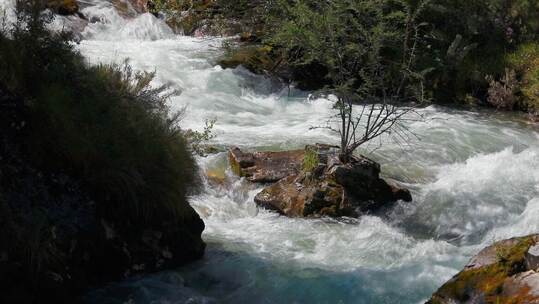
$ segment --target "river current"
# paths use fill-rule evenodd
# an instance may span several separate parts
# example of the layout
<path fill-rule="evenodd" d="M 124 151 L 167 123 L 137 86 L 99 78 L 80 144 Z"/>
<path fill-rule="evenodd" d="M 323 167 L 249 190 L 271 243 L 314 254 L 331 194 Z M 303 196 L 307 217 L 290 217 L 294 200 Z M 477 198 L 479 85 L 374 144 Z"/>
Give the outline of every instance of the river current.
<path fill-rule="evenodd" d="M 226 152 L 198 158 L 203 176 L 226 176 L 225 184 L 221 186 L 206 182 L 204 190 L 189 201 L 207 224 L 203 236 L 208 245 L 206 255 L 202 260 L 177 270 L 127 280 L 90 292 L 85 298 L 90 303 L 422 303 L 442 284 L 461 269 L 472 255 L 496 240 L 539 232 L 539 130 L 516 114 L 451 109 L 432 105 L 419 110 L 423 120 L 409 122 L 407 126 L 416 136 L 405 142 L 386 141 L 380 148 L 376 143 L 359 151 L 382 163 L 383 176 L 411 189 L 414 200 L 410 203 L 400 203 L 383 214 L 343 220 L 319 219 L 290 219 L 256 207 L 252 197 L 261 189 L 233 176 L 227 168 Z M 121 17 L 109 1 L 99 0 L 80 0 L 83 14 L 92 22 L 84 30 L 76 47 L 91 63 L 122 63 L 126 58 L 134 69 L 156 72 L 155 85 L 165 84 L 178 91 L 169 101 L 173 109 L 188 109 L 181 123 L 183 128 L 202 130 L 206 119 L 216 119 L 212 144 L 222 147 L 238 146 L 252 150 L 280 150 L 296 148 L 315 142 L 337 143 L 338 138 L 324 129 L 310 129 L 331 117 L 333 104 L 329 100 L 309 98 L 309 93 L 287 88 L 270 79 L 252 74 L 242 68 L 224 70 L 216 64 L 223 40 L 219 38 L 195 38 L 176 35 L 160 20 L 149 14 L 128 18 Z M 57 17 L 52 26 L 63 26 L 69 19 Z"/>

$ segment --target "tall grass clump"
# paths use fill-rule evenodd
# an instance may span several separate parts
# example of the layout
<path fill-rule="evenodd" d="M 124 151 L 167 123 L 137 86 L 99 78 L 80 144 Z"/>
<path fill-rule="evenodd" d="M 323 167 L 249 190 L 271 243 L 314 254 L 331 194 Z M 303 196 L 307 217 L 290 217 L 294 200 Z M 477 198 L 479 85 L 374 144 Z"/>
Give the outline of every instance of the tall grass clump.
<path fill-rule="evenodd" d="M 10 92 L 25 100 L 24 111 L 25 127 L 22 136 L 23 147 L 29 158 L 37 167 L 50 172 L 62 172 L 78 179 L 95 202 L 99 215 L 128 225 L 159 223 L 166 221 L 181 221 L 186 216 L 192 216 L 193 211 L 188 205 L 186 197 L 197 184 L 196 164 L 178 125 L 179 114 L 171 113 L 166 105 L 165 87 L 154 88 L 149 86 L 154 74 L 133 71 L 127 64 L 90 66 L 72 46 L 69 35 L 62 33 L 52 33 L 46 30 L 45 26 L 49 18 L 37 9 L 34 1 L 25 0 L 18 3 L 18 21 L 11 27 L 4 27 L 0 32 L 0 84 Z"/>

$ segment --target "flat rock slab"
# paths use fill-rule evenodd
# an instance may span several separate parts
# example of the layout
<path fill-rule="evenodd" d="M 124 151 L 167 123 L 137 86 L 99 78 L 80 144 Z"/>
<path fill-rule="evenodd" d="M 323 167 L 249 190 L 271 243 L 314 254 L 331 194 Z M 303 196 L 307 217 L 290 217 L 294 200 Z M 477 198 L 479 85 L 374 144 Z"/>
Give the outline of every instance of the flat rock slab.
<path fill-rule="evenodd" d="M 305 150 L 296 150 L 276 152 L 243 152 L 237 147 L 229 150 L 229 159 L 231 167 L 234 173 L 241 177 L 246 177 L 250 182 L 265 183 L 269 183 L 276 182 L 288 176 L 298 174 L 300 170 L 305 154 Z"/>

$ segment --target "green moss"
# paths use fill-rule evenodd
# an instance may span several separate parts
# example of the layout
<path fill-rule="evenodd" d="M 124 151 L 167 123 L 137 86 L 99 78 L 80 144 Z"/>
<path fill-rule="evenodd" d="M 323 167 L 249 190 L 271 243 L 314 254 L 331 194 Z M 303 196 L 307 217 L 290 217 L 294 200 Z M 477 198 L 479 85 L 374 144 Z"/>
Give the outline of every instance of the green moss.
<path fill-rule="evenodd" d="M 319 158 L 318 157 L 317 152 L 311 149 L 306 149 L 305 155 L 302 164 L 302 170 L 305 172 L 311 172 L 317 166 L 319 162 Z"/>
<path fill-rule="evenodd" d="M 442 303 L 441 298 L 448 297 L 462 301 L 469 301 L 470 291 L 477 291 L 481 292 L 486 296 L 488 303 L 496 303 L 496 302 L 503 290 L 503 284 L 508 277 L 525 270 L 525 255 L 529 248 L 536 243 L 534 237 L 526 237 L 518 240 L 518 243 L 512 246 L 508 245 L 500 245 L 496 248 L 498 259 L 496 263 L 480 268 L 462 271 L 453 279 L 440 288 L 431 301 L 432 304 Z"/>
<path fill-rule="evenodd" d="M 510 66 L 517 71 L 521 79 L 521 91 L 523 99 L 523 106 L 529 110 L 530 112 L 539 111 L 539 43 L 535 42 L 527 43 L 520 46 L 517 51 L 507 56 L 507 60 Z"/>

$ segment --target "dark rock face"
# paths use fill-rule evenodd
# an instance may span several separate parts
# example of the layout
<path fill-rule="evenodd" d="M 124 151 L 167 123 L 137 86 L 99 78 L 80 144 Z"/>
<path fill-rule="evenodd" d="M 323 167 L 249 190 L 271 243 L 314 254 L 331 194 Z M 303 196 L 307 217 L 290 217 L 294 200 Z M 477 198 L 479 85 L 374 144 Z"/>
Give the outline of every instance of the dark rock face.
<path fill-rule="evenodd" d="M 327 175 L 331 176 L 336 182 L 344 187 L 353 200 L 363 202 L 363 203 L 356 206 L 363 212 L 372 211 L 382 207 L 388 203 L 399 200 L 408 201 L 412 200 L 410 192 L 406 189 L 399 188 L 389 184 L 384 180 L 380 178 L 380 165 L 377 163 L 365 157 L 353 157 L 349 163 L 344 164 L 339 161 L 337 156 L 332 156 L 331 167 L 327 168 Z"/>
<path fill-rule="evenodd" d="M 539 235 L 509 239 L 498 242 L 484 249 L 471 259 L 464 269 L 436 291 L 428 302 L 429 304 L 450 303 L 528 303 L 539 303 L 539 274 L 536 261 L 538 247 Z"/>
<path fill-rule="evenodd" d="M 358 216 L 363 213 L 373 212 L 398 200 L 411 201 L 411 196 L 408 190 L 391 185 L 379 177 L 381 167 L 377 163 L 364 157 L 358 158 L 353 158 L 351 162 L 344 164 L 339 160 L 335 147 L 327 145 L 318 144 L 311 146 L 307 146 L 305 150 L 301 150 L 278 152 L 264 152 L 246 153 L 237 148 L 230 150 L 229 155 L 231 167 L 236 174 L 247 177 L 251 182 L 276 182 L 263 189 L 255 198 L 255 202 L 264 207 L 292 217 L 349 216 Z"/>

